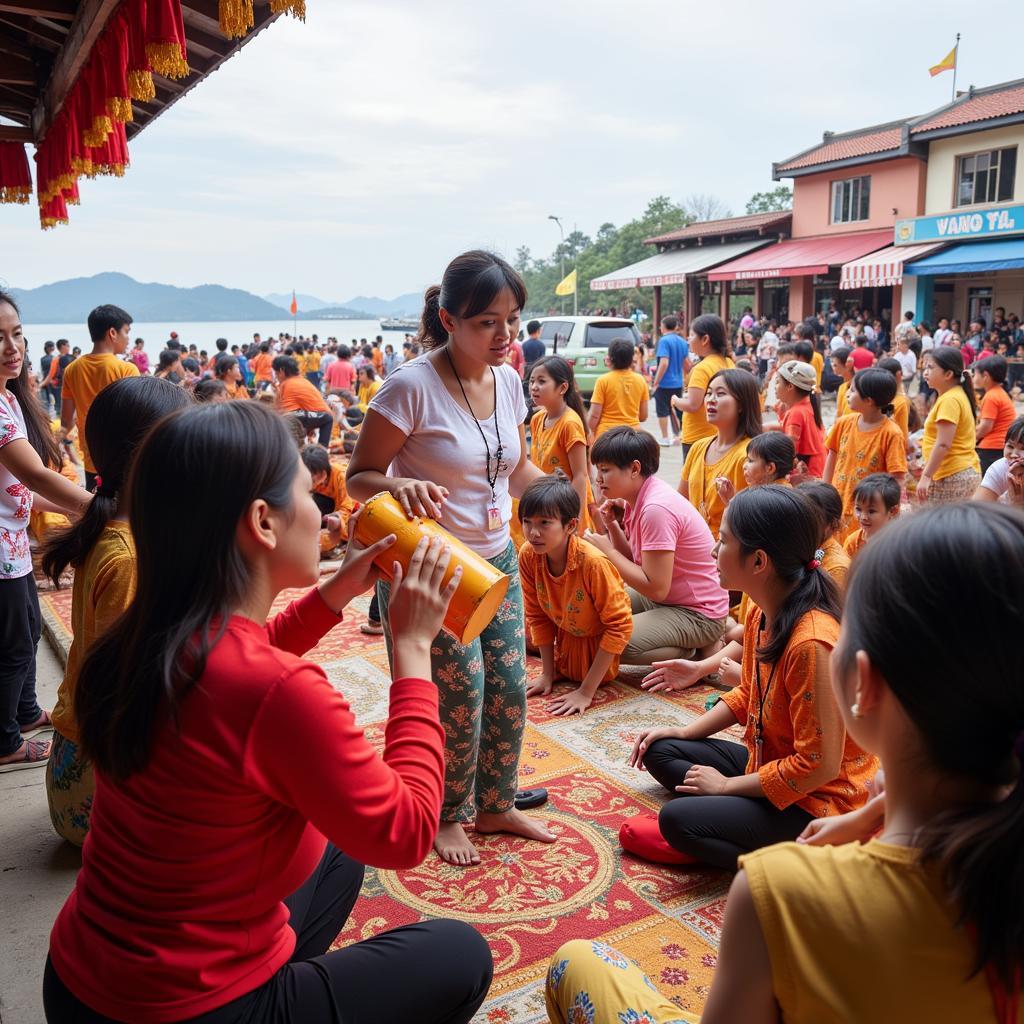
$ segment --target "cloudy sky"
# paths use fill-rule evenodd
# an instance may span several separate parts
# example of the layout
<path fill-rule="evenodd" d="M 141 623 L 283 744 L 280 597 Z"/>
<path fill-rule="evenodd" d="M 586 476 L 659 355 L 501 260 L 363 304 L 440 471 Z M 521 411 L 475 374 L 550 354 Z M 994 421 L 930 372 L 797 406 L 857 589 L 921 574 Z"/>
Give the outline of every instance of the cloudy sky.
<path fill-rule="evenodd" d="M 364 294 L 390 297 L 437 280 L 450 257 L 478 244 L 512 255 L 520 244 L 547 255 L 559 238 L 549 212 L 591 234 L 601 223 L 630 221 L 656 194 L 714 193 L 737 214 L 753 192 L 771 187 L 771 164 L 815 143 L 824 129 L 842 131 L 930 110 L 949 99 L 952 75 L 930 78 L 926 69 L 950 51 L 957 30 L 963 32 L 958 87 L 1024 78 L 1024 3 L 1008 0 L 964 4 L 935 0 L 927 5 L 868 0 L 829 14 L 821 4 L 730 0 L 716 5 L 680 0 L 519 0 L 497 4 L 450 0 L 309 0 L 306 24 L 283 18 L 154 123 L 132 144 L 132 165 L 124 179 L 86 181 L 70 226 L 41 233 L 35 207 L 0 207 L 3 244 L 0 277 L 20 288 L 111 269 L 183 287 L 214 282 L 261 293 L 294 289 L 333 301 Z"/>

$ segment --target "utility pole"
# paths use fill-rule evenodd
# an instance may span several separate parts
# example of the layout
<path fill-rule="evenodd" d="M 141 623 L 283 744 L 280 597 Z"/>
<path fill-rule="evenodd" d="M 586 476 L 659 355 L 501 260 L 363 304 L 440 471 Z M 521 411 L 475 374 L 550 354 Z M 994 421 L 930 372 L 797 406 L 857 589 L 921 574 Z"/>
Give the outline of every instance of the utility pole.
<path fill-rule="evenodd" d="M 561 235 L 561 245 L 559 253 L 560 269 L 560 281 L 564 279 L 564 244 L 565 240 L 564 231 L 560 218 L 554 215 L 548 215 L 547 219 L 555 221 L 559 228 Z M 561 303 L 561 312 L 564 316 L 565 308 L 564 296 L 560 297 Z"/>

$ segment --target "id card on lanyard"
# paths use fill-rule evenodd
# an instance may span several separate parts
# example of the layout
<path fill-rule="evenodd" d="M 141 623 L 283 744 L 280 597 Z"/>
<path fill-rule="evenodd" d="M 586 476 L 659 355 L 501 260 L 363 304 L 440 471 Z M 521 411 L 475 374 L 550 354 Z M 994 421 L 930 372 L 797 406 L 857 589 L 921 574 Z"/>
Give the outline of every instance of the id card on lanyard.
<path fill-rule="evenodd" d="M 755 653 L 755 674 L 758 697 L 758 713 L 755 725 L 755 771 L 759 771 L 764 764 L 763 748 L 764 736 L 764 709 L 778 665 L 778 661 L 775 662 L 769 675 L 767 686 L 762 691 L 761 670 L 761 665 Z M 765 632 L 766 619 L 762 612 L 760 623 L 759 636 Z"/>
<path fill-rule="evenodd" d="M 491 532 L 502 529 L 502 520 L 500 511 L 493 503 L 487 509 L 487 530 Z"/>

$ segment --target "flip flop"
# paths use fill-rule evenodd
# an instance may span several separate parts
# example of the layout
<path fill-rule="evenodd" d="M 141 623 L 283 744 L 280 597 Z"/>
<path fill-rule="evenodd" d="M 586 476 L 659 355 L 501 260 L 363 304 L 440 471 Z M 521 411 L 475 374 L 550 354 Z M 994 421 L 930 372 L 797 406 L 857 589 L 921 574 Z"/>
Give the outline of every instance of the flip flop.
<path fill-rule="evenodd" d="M 380 623 L 373 623 L 368 621 L 360 625 L 359 629 L 363 634 L 376 636 L 383 635 L 384 631 L 383 625 Z"/>
<path fill-rule="evenodd" d="M 0 763 L 0 773 L 10 772 L 25 769 L 43 767 L 48 762 L 51 745 L 49 741 L 33 740 L 25 740 L 24 748 L 20 757 L 16 760 L 8 762 Z"/>
<path fill-rule="evenodd" d="M 49 712 L 43 710 L 41 718 L 30 726 L 21 728 L 21 733 L 23 738 L 27 739 L 45 731 L 52 732 L 54 728 L 51 717 Z"/>

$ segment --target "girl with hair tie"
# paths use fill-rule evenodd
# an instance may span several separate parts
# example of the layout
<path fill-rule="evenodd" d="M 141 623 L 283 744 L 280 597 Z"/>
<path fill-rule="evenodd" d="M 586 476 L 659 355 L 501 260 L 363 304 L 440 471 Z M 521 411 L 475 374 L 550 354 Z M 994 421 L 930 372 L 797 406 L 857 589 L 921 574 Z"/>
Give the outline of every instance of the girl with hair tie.
<path fill-rule="evenodd" d="M 695 318 L 690 325 L 689 338 L 690 355 L 701 358 L 689 375 L 683 397 L 673 396 L 671 400 L 672 407 L 683 413 L 681 430 L 682 452 L 685 461 L 692 444 L 704 437 L 714 436 L 714 427 L 709 424 L 705 409 L 705 395 L 711 378 L 722 370 L 734 368 L 735 364 L 730 356 L 728 340 L 724 323 L 721 318 L 713 314 L 704 314 Z"/>

